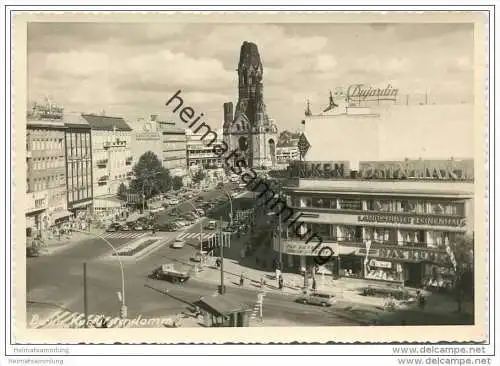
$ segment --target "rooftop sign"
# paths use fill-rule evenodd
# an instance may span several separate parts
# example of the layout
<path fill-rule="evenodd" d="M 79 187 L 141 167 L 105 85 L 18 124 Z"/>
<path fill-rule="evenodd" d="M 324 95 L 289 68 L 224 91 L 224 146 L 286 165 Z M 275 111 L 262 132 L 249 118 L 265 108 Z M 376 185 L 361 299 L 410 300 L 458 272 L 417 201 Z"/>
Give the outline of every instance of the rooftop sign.
<path fill-rule="evenodd" d="M 448 180 L 474 180 L 474 165 L 472 159 L 456 161 L 451 160 L 408 160 L 404 161 L 372 162 L 360 162 L 359 167 L 358 177 L 364 179 L 425 179 Z"/>
<path fill-rule="evenodd" d="M 353 84 L 348 87 L 347 92 L 347 99 L 354 99 L 359 101 L 380 100 L 386 100 L 395 101 L 397 97 L 399 91 L 388 84 L 385 89 L 377 88 L 370 86 L 366 86 L 363 84 Z"/>

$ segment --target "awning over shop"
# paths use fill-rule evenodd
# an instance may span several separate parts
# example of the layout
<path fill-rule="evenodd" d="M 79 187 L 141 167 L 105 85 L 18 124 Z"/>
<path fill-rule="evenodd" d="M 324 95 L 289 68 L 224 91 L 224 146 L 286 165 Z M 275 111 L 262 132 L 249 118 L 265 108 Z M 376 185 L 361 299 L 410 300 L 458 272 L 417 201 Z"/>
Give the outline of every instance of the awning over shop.
<path fill-rule="evenodd" d="M 113 208 L 120 208 L 125 203 L 117 198 L 111 197 L 106 197 L 108 198 L 103 198 L 95 199 L 94 204 L 94 208 L 102 209 Z"/>
<path fill-rule="evenodd" d="M 72 213 L 66 210 L 61 210 L 63 211 L 57 211 L 51 214 L 50 217 L 51 221 L 54 222 L 57 220 L 73 215 Z"/>

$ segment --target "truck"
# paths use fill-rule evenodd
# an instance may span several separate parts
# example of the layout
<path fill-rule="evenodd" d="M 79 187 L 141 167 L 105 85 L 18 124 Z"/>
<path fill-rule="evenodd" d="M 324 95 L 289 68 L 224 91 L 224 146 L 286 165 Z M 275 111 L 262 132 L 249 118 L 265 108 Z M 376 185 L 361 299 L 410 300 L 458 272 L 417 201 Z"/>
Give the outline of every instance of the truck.
<path fill-rule="evenodd" d="M 160 266 L 153 270 L 152 275 L 153 278 L 159 280 L 165 280 L 174 283 L 184 283 L 191 277 L 187 271 L 181 271 L 176 269 L 173 263 L 168 263 Z"/>

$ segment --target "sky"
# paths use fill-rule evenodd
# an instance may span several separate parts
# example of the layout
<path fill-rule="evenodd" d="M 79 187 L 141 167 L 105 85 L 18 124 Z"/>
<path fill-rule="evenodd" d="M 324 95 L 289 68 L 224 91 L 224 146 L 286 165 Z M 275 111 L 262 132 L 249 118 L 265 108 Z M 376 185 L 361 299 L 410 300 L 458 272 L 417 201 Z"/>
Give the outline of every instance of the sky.
<path fill-rule="evenodd" d="M 133 127 L 139 118 L 146 118 L 151 114 L 159 114 L 178 123 L 179 117 L 168 112 L 165 102 L 180 88 L 186 105 L 190 105 L 197 114 L 203 113 L 205 121 L 215 128 L 221 127 L 223 116 L 222 104 L 227 101 L 237 102 L 237 65 L 242 41 L 249 41 L 257 44 L 263 65 L 264 97 L 269 117 L 275 119 L 279 129 L 297 130 L 304 115 L 306 100 L 310 99 L 313 112 L 323 109 L 328 103 L 328 93 L 337 87 L 360 83 L 385 88 L 389 83 L 402 94 L 429 94 L 441 103 L 471 102 L 473 92 L 473 24 L 405 23 L 342 24 L 338 23 L 275 23 L 248 24 L 180 23 L 50 23 L 37 22 L 28 25 L 28 80 L 29 100 L 33 102 L 47 96 L 70 112 L 101 113 L 126 117 Z"/>

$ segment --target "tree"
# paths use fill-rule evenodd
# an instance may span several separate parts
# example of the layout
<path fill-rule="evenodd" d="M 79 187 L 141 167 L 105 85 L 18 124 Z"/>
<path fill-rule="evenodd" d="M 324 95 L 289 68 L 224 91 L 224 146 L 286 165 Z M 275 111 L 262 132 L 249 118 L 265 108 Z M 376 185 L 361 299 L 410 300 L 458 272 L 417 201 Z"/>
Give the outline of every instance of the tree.
<path fill-rule="evenodd" d="M 450 248 L 453 253 L 456 263 L 456 276 L 454 288 L 459 312 L 463 311 L 462 310 L 464 300 L 474 298 L 474 236 L 462 234 L 455 237 L 454 241 L 450 243 Z"/>
<path fill-rule="evenodd" d="M 199 183 L 204 180 L 206 176 L 206 172 L 204 170 L 200 169 L 201 170 L 197 170 L 195 174 L 193 175 L 192 180 L 195 184 Z"/>
<path fill-rule="evenodd" d="M 180 190 L 178 189 L 182 188 L 183 184 L 182 178 L 178 176 L 174 176 L 172 180 L 172 188 L 175 190 Z"/>
<path fill-rule="evenodd" d="M 118 189 L 118 197 L 122 200 L 126 200 L 127 198 L 127 188 L 124 183 L 121 183 Z"/>
<path fill-rule="evenodd" d="M 134 174 L 135 178 L 131 183 L 130 188 L 131 191 L 138 194 L 144 194 L 145 198 L 147 199 L 155 195 L 166 191 L 170 189 L 172 185 L 172 178 L 168 169 L 165 169 L 156 155 L 153 152 L 149 151 L 142 155 L 132 169 Z"/>

